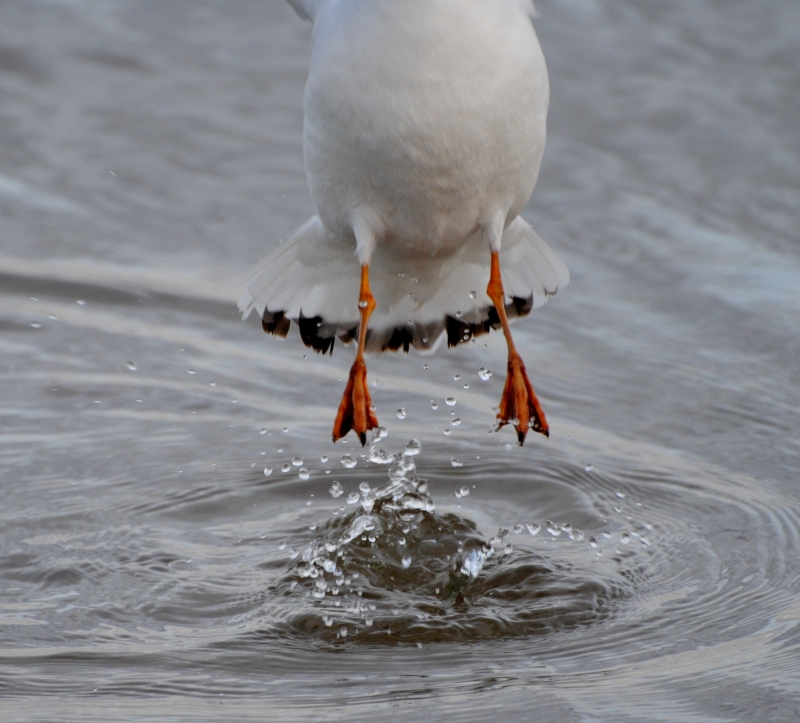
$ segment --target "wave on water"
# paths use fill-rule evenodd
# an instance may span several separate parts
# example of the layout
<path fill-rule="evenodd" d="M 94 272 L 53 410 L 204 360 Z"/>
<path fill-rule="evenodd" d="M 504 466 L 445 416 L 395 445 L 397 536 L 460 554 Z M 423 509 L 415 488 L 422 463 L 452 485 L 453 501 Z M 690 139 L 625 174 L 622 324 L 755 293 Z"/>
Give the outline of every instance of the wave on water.
<path fill-rule="evenodd" d="M 309 635 L 327 643 L 357 642 L 382 644 L 457 641 L 534 635 L 596 622 L 606 617 L 610 599 L 623 595 L 623 587 L 614 587 L 597 577 L 525 550 L 515 550 L 508 540 L 509 530 L 501 527 L 489 540 L 482 537 L 473 521 L 452 513 L 439 514 L 428 492 L 427 480 L 417 477 L 414 458 L 420 451 L 420 443 L 413 439 L 403 451 L 393 455 L 373 447 L 369 459 L 389 465 L 389 481 L 374 489 L 365 481 L 348 502 L 357 504 L 357 509 L 347 515 L 330 519 L 302 551 L 296 549 L 288 570 L 273 587 L 273 594 L 291 599 L 294 611 L 279 634 Z M 581 531 L 568 532 L 582 541 Z M 331 494 L 342 494 L 335 484 Z"/>

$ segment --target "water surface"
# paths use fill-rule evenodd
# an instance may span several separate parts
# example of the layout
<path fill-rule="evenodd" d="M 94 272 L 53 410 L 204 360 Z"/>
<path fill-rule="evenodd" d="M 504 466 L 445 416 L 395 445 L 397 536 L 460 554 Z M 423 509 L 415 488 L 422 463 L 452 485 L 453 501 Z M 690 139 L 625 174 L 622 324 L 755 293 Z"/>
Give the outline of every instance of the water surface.
<path fill-rule="evenodd" d="M 330 442 L 330 428 L 353 351 L 318 358 L 293 335 L 282 344 L 239 319 L 235 305 L 246 270 L 312 213 L 302 165 L 302 88 L 308 61 L 309 31 L 282 2 L 11 0 L 0 10 L 0 415 L 0 701 L 4 720 L 209 720 L 429 720 L 546 719 L 573 721 L 796 721 L 800 712 L 800 527 L 797 486 L 800 461 L 800 258 L 797 245 L 800 155 L 796 119 L 800 11 L 795 3 L 541 1 L 537 28 L 551 71 L 552 97 L 548 145 L 539 185 L 526 215 L 566 260 L 574 277 L 568 289 L 514 330 L 552 426 L 552 436 L 516 447 L 512 431 L 491 432 L 503 381 L 504 347 L 497 335 L 434 357 L 397 355 L 369 360 L 374 402 L 387 435 L 370 447 Z"/>

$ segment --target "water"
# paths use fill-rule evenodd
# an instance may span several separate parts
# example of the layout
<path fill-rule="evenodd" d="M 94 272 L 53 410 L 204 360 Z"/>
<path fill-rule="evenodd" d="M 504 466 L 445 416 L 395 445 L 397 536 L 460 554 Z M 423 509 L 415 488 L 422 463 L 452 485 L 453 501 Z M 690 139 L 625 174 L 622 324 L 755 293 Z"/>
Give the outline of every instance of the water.
<path fill-rule="evenodd" d="M 321 358 L 307 352 L 295 334 L 281 344 L 239 320 L 234 303 L 248 267 L 312 214 L 301 161 L 301 107 L 310 33 L 281 2 L 11 0 L 0 11 L 0 364 L 3 403 L 0 439 L 0 706 L 5 720 L 144 720 L 264 720 L 265 711 L 292 720 L 453 720 L 684 721 L 796 721 L 800 712 L 800 499 L 800 258 L 797 245 L 800 154 L 796 131 L 799 6 L 787 0 L 770 3 L 540 1 L 537 27 L 552 75 L 549 143 L 539 186 L 527 214 L 571 266 L 572 285 L 514 332 L 552 426 L 551 440 L 531 439 L 520 450 L 510 432 L 489 433 L 504 380 L 505 355 L 500 335 L 427 359 L 412 354 L 369 359 L 372 394 L 387 435 L 372 448 L 330 442 L 330 430 L 352 351 Z M 391 478 L 408 499 L 379 498 Z"/>

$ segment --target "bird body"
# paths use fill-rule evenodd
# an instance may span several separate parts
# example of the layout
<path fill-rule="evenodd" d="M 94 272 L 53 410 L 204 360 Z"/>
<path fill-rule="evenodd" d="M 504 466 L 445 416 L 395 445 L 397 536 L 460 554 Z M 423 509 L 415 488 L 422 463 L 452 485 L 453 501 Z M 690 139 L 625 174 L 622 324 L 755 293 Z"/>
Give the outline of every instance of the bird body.
<path fill-rule="evenodd" d="M 518 0 L 334 0 L 326 5 L 315 21 L 313 54 L 305 98 L 304 149 L 311 193 L 323 225 L 337 236 L 353 237 L 354 215 L 363 218 L 378 243 L 385 243 L 397 257 L 444 256 L 454 253 L 473 232 L 492 223 L 498 214 L 510 221 L 524 208 L 534 188 L 544 147 L 548 91 L 546 65 L 529 18 Z"/>
<path fill-rule="evenodd" d="M 272 255 L 251 279 L 239 306 L 246 315 L 254 307 L 261 313 L 265 330 L 285 336 L 291 319 L 298 323 L 303 341 L 320 351 L 331 350 L 336 336 L 348 342 L 359 334 L 359 351 L 405 348 L 432 350 L 445 331 L 450 346 L 502 325 L 512 349 L 506 317 L 522 316 L 569 282 L 567 267 L 519 215 L 533 192 L 544 148 L 549 90 L 545 61 L 531 21 L 530 0 L 288 0 L 299 14 L 313 22 L 313 48 L 304 104 L 304 154 L 310 190 L 318 214 Z M 361 294 L 354 294 L 361 275 Z"/>

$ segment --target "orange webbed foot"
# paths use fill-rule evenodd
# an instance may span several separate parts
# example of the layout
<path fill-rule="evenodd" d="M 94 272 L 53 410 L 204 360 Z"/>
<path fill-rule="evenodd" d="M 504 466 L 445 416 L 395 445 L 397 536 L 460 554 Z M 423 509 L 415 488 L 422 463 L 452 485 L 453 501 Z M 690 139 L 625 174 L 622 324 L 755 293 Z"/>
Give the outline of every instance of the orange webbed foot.
<path fill-rule="evenodd" d="M 497 417 L 498 421 L 498 429 L 509 423 L 514 423 L 520 446 L 524 443 L 529 428 L 549 438 L 549 427 L 544 413 L 527 375 L 523 361 L 517 352 L 513 351 L 509 355 L 507 378 Z"/>
<path fill-rule="evenodd" d="M 378 421 L 373 409 L 368 389 L 366 372 L 367 372 L 366 364 L 363 357 L 357 357 L 351 368 L 349 379 L 341 402 L 333 428 L 333 442 L 343 437 L 352 429 L 356 432 L 363 446 L 366 446 L 366 432 L 378 427 Z"/>

